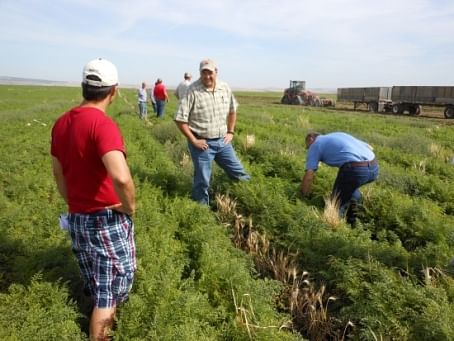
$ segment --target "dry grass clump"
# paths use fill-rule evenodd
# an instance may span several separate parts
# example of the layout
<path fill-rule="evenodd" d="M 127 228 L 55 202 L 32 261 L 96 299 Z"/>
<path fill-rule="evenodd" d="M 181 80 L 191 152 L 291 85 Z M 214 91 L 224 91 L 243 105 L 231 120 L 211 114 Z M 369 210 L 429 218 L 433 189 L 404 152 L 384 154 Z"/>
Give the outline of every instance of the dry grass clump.
<path fill-rule="evenodd" d="M 311 125 L 309 119 L 309 117 L 303 113 L 297 117 L 296 122 L 297 127 L 307 130 L 309 130 L 311 129 Z"/>
<path fill-rule="evenodd" d="M 323 284 L 317 289 L 310 280 L 308 272 L 303 272 L 300 277 L 295 273 L 292 280 L 291 292 L 289 296 L 290 302 L 290 309 L 295 319 L 295 323 L 302 323 L 302 325 L 297 325 L 298 329 L 303 329 L 310 336 L 310 340 L 320 341 L 328 339 L 338 339 L 335 329 L 335 320 L 328 315 L 328 306 L 331 301 L 335 301 L 336 297 L 332 296 L 326 297 L 325 292 L 326 288 Z M 349 322 L 352 326 L 353 324 Z"/>
<path fill-rule="evenodd" d="M 327 296 L 324 285 L 317 289 L 309 279 L 309 274 L 303 270 L 301 276 L 298 264 L 299 254 L 286 252 L 282 250 L 277 250 L 271 246 L 265 234 L 261 234 L 253 229 L 252 217 L 245 218 L 236 211 L 236 201 L 225 195 L 216 195 L 219 219 L 227 226 L 232 227 L 233 231 L 232 240 L 235 246 L 244 250 L 253 256 L 256 267 L 259 272 L 283 283 L 286 287 L 281 297 L 286 304 L 293 318 L 292 324 L 295 329 L 308 335 L 311 340 L 342 339 L 337 334 L 335 326 L 335 320 L 328 315 L 328 303 L 337 299 L 332 296 Z M 238 306 L 237 299 L 233 291 L 232 292 L 237 313 L 237 320 L 240 324 L 245 325 L 252 340 L 253 329 L 259 327 L 252 322 L 255 318 L 249 297 L 245 308 L 243 298 Z M 288 327 L 288 324 L 279 328 Z M 338 204 L 337 206 L 337 217 L 338 215 Z"/>
<path fill-rule="evenodd" d="M 179 161 L 180 166 L 185 167 L 187 167 L 190 163 L 191 161 L 189 155 L 186 153 L 184 151 L 181 157 L 180 162 Z"/>
<path fill-rule="evenodd" d="M 280 326 L 260 326 L 257 322 L 256 316 L 255 315 L 251 297 L 249 294 L 243 294 L 239 302 L 234 290 L 232 288 L 232 295 L 235 308 L 236 318 L 236 322 L 240 325 L 244 326 L 247 330 L 250 341 L 255 339 L 255 329 L 262 329 L 277 328 L 281 329 L 284 328 L 288 328 L 291 326 L 291 322 L 286 322 Z"/>
<path fill-rule="evenodd" d="M 413 163 L 413 167 L 422 174 L 426 174 L 426 160 L 421 160 L 421 161 Z"/>
<path fill-rule="evenodd" d="M 247 150 L 251 148 L 251 147 L 255 145 L 255 135 L 251 134 L 247 134 L 245 138 L 245 149 Z"/>
<path fill-rule="evenodd" d="M 340 209 L 340 204 L 338 199 L 339 198 L 335 197 L 328 196 L 324 198 L 325 202 L 325 206 L 322 215 L 314 208 L 313 209 L 315 216 L 329 225 L 332 229 L 336 229 L 344 223 L 344 218 L 340 216 L 339 207 Z"/>
<path fill-rule="evenodd" d="M 451 162 L 451 161 L 453 158 L 452 153 L 448 150 L 442 146 L 439 145 L 435 143 L 431 143 L 429 148 L 430 152 L 431 155 L 446 162 Z"/>
<path fill-rule="evenodd" d="M 427 286 L 431 286 L 436 285 L 437 281 L 441 278 L 449 276 L 442 270 L 436 267 L 426 267 L 422 269 L 422 271 L 424 278 L 424 284 Z"/>

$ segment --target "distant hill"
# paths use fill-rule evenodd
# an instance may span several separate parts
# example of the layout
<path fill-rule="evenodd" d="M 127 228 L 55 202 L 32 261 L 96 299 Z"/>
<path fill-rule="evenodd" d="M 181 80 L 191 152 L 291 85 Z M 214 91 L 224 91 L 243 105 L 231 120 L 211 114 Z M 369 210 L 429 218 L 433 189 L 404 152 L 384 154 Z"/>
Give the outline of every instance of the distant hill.
<path fill-rule="evenodd" d="M 52 85 L 67 86 L 71 86 L 76 85 L 70 82 L 58 81 L 46 80 L 40 79 L 22 78 L 18 77 L 0 76 L 0 84 L 26 85 Z"/>

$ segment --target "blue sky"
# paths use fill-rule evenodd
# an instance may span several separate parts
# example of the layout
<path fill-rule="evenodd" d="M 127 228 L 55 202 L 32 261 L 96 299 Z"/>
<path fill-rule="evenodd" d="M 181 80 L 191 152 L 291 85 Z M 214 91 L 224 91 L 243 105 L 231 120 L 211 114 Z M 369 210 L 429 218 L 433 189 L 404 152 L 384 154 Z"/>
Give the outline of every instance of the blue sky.
<path fill-rule="evenodd" d="M 220 77 L 235 88 L 285 88 L 290 79 L 306 80 L 308 88 L 331 88 L 357 86 L 424 85 L 454 85 L 454 0 L 224 0 L 220 1 L 180 0 L 138 0 L 134 1 L 102 0 L 0 0 L 0 76 L 7 76 L 79 82 L 83 65 L 95 57 L 104 57 L 118 66 L 121 84 L 137 85 L 143 80 L 152 83 L 159 77 L 170 87 L 181 81 L 184 72 L 189 71 L 197 78 L 199 60 L 209 57 L 217 61 Z"/>

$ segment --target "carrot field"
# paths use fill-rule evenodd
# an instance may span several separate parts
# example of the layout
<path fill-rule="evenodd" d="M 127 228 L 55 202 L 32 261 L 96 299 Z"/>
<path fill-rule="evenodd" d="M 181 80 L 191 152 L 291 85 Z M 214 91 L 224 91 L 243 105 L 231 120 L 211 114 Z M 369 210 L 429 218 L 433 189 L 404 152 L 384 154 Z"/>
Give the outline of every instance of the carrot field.
<path fill-rule="evenodd" d="M 138 270 L 129 301 L 120 307 L 113 336 L 117 340 L 454 340 L 454 130 L 449 120 L 298 106 L 279 105 L 281 93 L 253 92 L 235 92 L 240 105 L 234 142 L 235 150 L 253 179 L 248 182 L 233 183 L 215 166 L 212 179 L 210 208 L 191 202 L 192 164 L 185 139 L 172 120 L 178 102 L 172 97 L 161 120 L 151 114 L 148 122 L 138 120 L 135 89 L 121 89 L 121 95 L 107 111 L 122 130 L 137 193 L 137 211 L 134 219 L 136 235 Z M 53 180 L 50 156 L 50 132 L 55 118 L 82 100 L 79 88 L 0 85 L 0 181 L 0 340 L 86 340 L 90 309 L 88 300 L 82 293 L 77 263 L 71 253 L 69 235 L 58 226 L 58 216 L 67 210 Z M 358 222 L 352 227 L 339 219 L 325 202 L 336 176 L 336 169 L 322 165 L 318 170 L 311 196 L 303 199 L 299 195 L 300 182 L 305 170 L 305 134 L 310 131 L 327 132 L 344 131 L 370 143 L 374 148 L 380 167 L 379 180 L 362 188 L 364 201 Z"/>

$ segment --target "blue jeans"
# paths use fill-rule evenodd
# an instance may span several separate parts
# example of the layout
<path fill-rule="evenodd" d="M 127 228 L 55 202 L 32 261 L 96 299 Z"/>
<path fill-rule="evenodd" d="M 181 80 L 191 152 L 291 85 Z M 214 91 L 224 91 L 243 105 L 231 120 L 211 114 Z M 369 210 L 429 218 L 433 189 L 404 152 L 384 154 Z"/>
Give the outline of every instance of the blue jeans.
<path fill-rule="evenodd" d="M 147 103 L 145 102 L 138 102 L 139 108 L 139 114 L 141 119 L 143 119 L 147 117 Z"/>
<path fill-rule="evenodd" d="M 202 204 L 209 205 L 209 196 L 208 192 L 212 170 L 212 164 L 213 160 L 222 168 L 231 179 L 236 180 L 249 180 L 250 176 L 245 171 L 242 165 L 238 159 L 231 143 L 225 144 L 224 142 L 224 138 L 219 138 L 215 139 L 206 139 L 208 146 L 208 150 L 201 150 L 188 143 L 194 167 L 194 175 L 192 191 L 192 199 Z"/>
<path fill-rule="evenodd" d="M 156 109 L 157 117 L 159 118 L 163 116 L 164 115 L 164 111 L 166 102 L 165 100 L 156 100 Z"/>
<path fill-rule="evenodd" d="M 333 187 L 332 196 L 337 196 L 340 204 L 340 211 L 342 216 L 345 214 L 351 201 L 358 203 L 360 202 L 362 196 L 359 190 L 360 187 L 375 180 L 378 176 L 379 168 L 377 162 L 368 166 L 356 167 L 351 167 L 347 165 L 340 167 Z"/>

